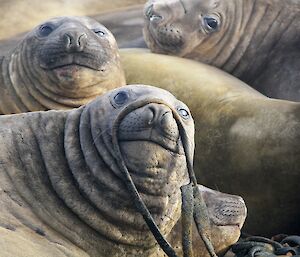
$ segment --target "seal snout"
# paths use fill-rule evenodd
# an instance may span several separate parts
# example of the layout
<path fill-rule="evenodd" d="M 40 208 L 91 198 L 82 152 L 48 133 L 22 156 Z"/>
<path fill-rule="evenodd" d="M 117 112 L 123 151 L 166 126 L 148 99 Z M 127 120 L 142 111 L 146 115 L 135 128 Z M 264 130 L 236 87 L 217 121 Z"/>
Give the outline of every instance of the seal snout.
<path fill-rule="evenodd" d="M 166 149 L 176 152 L 178 152 L 179 130 L 176 121 L 173 116 L 171 109 L 165 105 L 161 104 L 151 103 L 139 108 L 132 112 L 127 115 L 123 120 L 120 125 L 119 136 L 121 140 L 126 140 L 149 141 L 155 143 L 161 146 Z"/>
<path fill-rule="evenodd" d="M 154 128 L 156 128 L 161 134 L 162 135 L 169 138 L 170 140 L 177 141 L 179 136 L 179 131 L 175 120 L 173 116 L 172 112 L 168 107 L 161 104 L 160 105 L 156 104 L 152 104 L 147 106 L 145 112 L 152 113 L 152 119 L 149 119 L 148 124 Z"/>
<path fill-rule="evenodd" d="M 244 220 L 246 216 L 246 211 L 245 204 L 243 201 L 242 202 L 240 197 L 235 198 L 233 196 L 232 199 L 220 199 L 220 202 L 215 206 L 213 220 L 215 224 L 220 225 L 225 225 L 223 226 L 230 225 L 236 225 L 240 228 L 241 228 L 244 222 Z"/>
<path fill-rule="evenodd" d="M 87 40 L 87 34 L 83 32 L 74 30 L 76 31 L 69 31 L 64 34 L 63 37 L 65 44 L 65 48 L 67 52 L 82 52 L 86 44 Z"/>
<path fill-rule="evenodd" d="M 243 225 L 247 215 L 247 211 L 245 203 L 242 197 L 223 193 L 209 189 L 202 186 L 201 190 L 203 194 L 204 199 L 206 199 L 206 203 L 209 213 L 210 219 L 215 225 L 220 226 L 238 226 L 240 229 Z"/>
<path fill-rule="evenodd" d="M 172 48 L 181 48 L 184 44 L 183 36 L 182 35 L 182 31 L 178 28 L 171 24 L 170 25 L 166 25 L 162 27 L 158 28 L 157 33 L 157 41 L 163 46 L 169 47 Z"/>

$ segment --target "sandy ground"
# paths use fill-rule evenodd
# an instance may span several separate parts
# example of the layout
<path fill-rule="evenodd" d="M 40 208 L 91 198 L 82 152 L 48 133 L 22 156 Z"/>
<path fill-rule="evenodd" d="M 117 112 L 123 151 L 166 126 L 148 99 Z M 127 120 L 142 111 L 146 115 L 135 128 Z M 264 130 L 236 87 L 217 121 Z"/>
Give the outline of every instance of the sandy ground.
<path fill-rule="evenodd" d="M 43 0 L 0 0 L 0 40 L 9 38 L 18 34 L 19 33 L 29 30 L 41 22 L 51 17 L 66 15 L 94 15 L 105 11 L 137 4 L 142 4 L 146 2 L 146 0 Z"/>

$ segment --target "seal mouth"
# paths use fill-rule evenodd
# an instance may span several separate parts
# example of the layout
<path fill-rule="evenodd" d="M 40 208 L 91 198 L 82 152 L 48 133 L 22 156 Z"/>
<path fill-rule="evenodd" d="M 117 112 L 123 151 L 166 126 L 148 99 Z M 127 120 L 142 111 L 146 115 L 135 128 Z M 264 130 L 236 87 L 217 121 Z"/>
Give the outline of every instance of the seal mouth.
<path fill-rule="evenodd" d="M 180 146 L 179 142 L 176 142 L 176 144 L 173 140 L 171 144 L 168 142 L 171 140 L 165 140 L 165 138 L 161 140 L 153 139 L 152 138 L 148 139 L 137 138 L 137 139 L 132 138 L 130 139 L 119 139 L 119 142 L 125 143 L 128 142 L 147 142 L 158 145 L 159 146 L 165 150 L 168 151 L 173 154 L 180 155 L 185 155 L 183 149 L 184 148 Z"/>
<path fill-rule="evenodd" d="M 157 31 L 150 25 L 148 28 L 148 34 L 149 36 L 153 41 L 156 46 L 155 49 L 159 49 L 159 52 L 167 54 L 173 54 L 180 55 L 185 44 L 184 43 L 182 40 L 177 40 L 173 41 L 172 39 L 164 39 L 164 40 L 157 35 Z"/>
<path fill-rule="evenodd" d="M 83 54 L 79 55 L 74 54 L 70 55 L 71 54 L 61 56 L 61 55 L 54 56 L 47 58 L 42 58 L 41 62 L 40 63 L 41 68 L 47 70 L 64 69 L 73 68 L 71 67 L 85 68 L 97 71 L 104 71 L 103 64 L 105 64 L 105 60 L 97 58 L 97 56 L 93 56 L 89 54 Z"/>
<path fill-rule="evenodd" d="M 72 63 L 68 64 L 64 64 L 52 67 L 51 68 L 52 70 L 61 69 L 65 69 L 77 67 L 80 68 L 80 67 L 85 68 L 96 70 L 100 70 L 98 69 L 97 69 L 88 65 L 84 64 Z"/>
<path fill-rule="evenodd" d="M 225 224 L 220 225 L 218 224 L 214 224 L 220 227 L 230 227 L 238 229 L 240 232 L 242 228 L 242 224 L 236 223 L 232 223 L 234 224 L 229 224 L 223 225 Z"/>
<path fill-rule="evenodd" d="M 70 62 L 68 63 L 64 63 L 51 65 L 47 66 L 45 65 L 41 65 L 42 68 L 46 70 L 59 70 L 61 69 L 63 70 L 74 69 L 76 66 L 78 71 L 81 68 L 85 68 L 98 71 L 104 71 L 104 68 L 97 67 L 88 63 Z"/>

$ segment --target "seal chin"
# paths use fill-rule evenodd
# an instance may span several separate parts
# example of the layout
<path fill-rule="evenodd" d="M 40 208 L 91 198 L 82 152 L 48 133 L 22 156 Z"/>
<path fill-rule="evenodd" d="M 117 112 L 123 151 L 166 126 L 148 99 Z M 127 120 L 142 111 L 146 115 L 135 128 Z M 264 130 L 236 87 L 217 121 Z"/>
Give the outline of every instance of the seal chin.
<path fill-rule="evenodd" d="M 96 85 L 100 83 L 105 80 L 106 76 L 105 68 L 103 66 L 103 70 L 99 71 L 82 65 L 74 64 L 70 64 L 66 65 L 62 65 L 52 69 L 51 71 L 47 70 L 46 72 L 47 76 L 64 90 L 68 89 L 72 90 L 80 88 L 82 89 Z"/>
<path fill-rule="evenodd" d="M 185 161 L 185 156 L 174 152 L 158 143 L 151 141 L 131 141 L 120 141 L 121 150 L 124 156 L 129 169 L 134 173 L 141 177 L 146 178 L 146 177 L 152 180 L 163 180 L 163 177 L 170 175 L 166 173 L 177 165 L 177 161 L 179 160 L 183 162 Z"/>
<path fill-rule="evenodd" d="M 222 256 L 227 252 L 230 245 L 232 245 L 237 242 L 240 237 L 241 233 L 241 230 L 237 227 L 239 226 L 228 225 L 230 226 L 216 226 L 212 227 L 212 234 L 214 235 L 212 238 L 212 242 L 215 247 L 216 252 L 218 252 L 218 256 Z"/>
<path fill-rule="evenodd" d="M 182 146 L 178 143 L 171 140 L 167 138 L 162 138 L 158 139 L 153 137 L 148 139 L 143 139 L 137 138 L 139 139 L 134 139 L 120 140 L 124 143 L 129 142 L 133 142 L 152 145 L 157 145 L 161 150 L 166 151 L 170 153 L 172 153 L 176 155 L 184 155 L 184 151 Z"/>

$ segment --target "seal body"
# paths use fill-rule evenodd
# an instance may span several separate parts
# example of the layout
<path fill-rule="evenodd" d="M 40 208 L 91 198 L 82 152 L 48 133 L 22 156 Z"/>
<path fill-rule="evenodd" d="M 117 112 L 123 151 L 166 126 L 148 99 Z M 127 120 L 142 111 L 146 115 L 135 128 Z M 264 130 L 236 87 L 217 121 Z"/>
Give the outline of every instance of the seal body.
<path fill-rule="evenodd" d="M 80 106 L 90 101 L 100 94 L 104 93 L 108 90 L 125 84 L 124 74 L 120 64 L 117 45 L 113 36 L 105 27 L 94 20 L 86 17 L 58 17 L 47 21 L 33 29 L 19 44 L 15 49 L 1 59 L 0 85 L 2 92 L 0 102 L 0 113 L 5 114 L 32 111 L 54 109 L 68 109 Z"/>
<path fill-rule="evenodd" d="M 198 181 L 210 187 L 229 193 L 234 193 L 242 196 L 246 201 L 249 211 L 244 230 L 251 234 L 272 235 L 280 233 L 293 234 L 298 234 L 300 230 L 298 203 L 300 199 L 298 194 L 290 194 L 290 188 L 297 188 L 299 179 L 299 160 L 300 156 L 299 147 L 299 103 L 268 98 L 234 77 L 213 67 L 190 60 L 170 56 L 154 54 L 141 50 L 121 50 L 122 64 L 126 74 L 126 78 L 129 83 L 148 83 L 165 89 L 171 92 L 181 100 L 188 103 L 193 115 L 196 127 L 195 142 L 196 146 L 194 162 L 194 167 L 198 177 Z M 269 221 L 271 214 L 272 222 Z"/>
<path fill-rule="evenodd" d="M 189 182 L 184 151 L 179 129 L 170 108 L 182 116 L 184 128 L 190 140 L 187 145 L 192 151 L 194 146 L 194 130 L 193 121 L 187 106 L 165 91 L 148 86 L 126 86 L 106 94 L 87 105 L 71 111 L 59 111 L 37 112 L 0 117 L 1 131 L 1 164 L 0 231 L 1 235 L 0 244 L 4 246 L 5 251 L 1 253 L 3 257 L 42 256 L 163 256 L 146 224 L 134 205 L 126 186 L 124 175 L 118 167 L 115 148 L 112 142 L 116 119 L 121 112 L 138 102 L 140 106 L 126 115 L 118 126 L 118 142 L 127 167 L 137 188 L 163 234 L 172 238 L 171 232 L 180 217 L 181 209 L 181 198 L 180 187 Z M 238 197 L 221 195 L 217 198 L 206 189 L 201 189 L 212 213 L 211 225 L 213 229 L 221 231 L 229 237 L 215 239 L 216 249 L 222 250 L 236 241 L 246 216 L 245 203 Z M 223 206 L 226 201 L 234 204 L 228 208 L 238 213 L 233 220 L 226 217 Z M 221 217 L 221 223 L 213 217 Z M 44 255 L 45 247 L 49 253 Z M 160 105 L 154 100 L 159 99 Z"/>
<path fill-rule="evenodd" d="M 205 1 L 183 0 L 149 0 L 145 6 L 144 13 L 145 21 L 144 32 L 146 43 L 153 52 L 181 56 L 216 66 L 228 72 L 244 81 L 265 95 L 275 98 L 300 101 L 300 96 L 299 92 L 300 42 L 299 36 L 300 32 L 300 6 L 299 1 L 261 0 L 256 1 L 250 0 L 233 0 L 227 1 L 213 0 Z"/>

